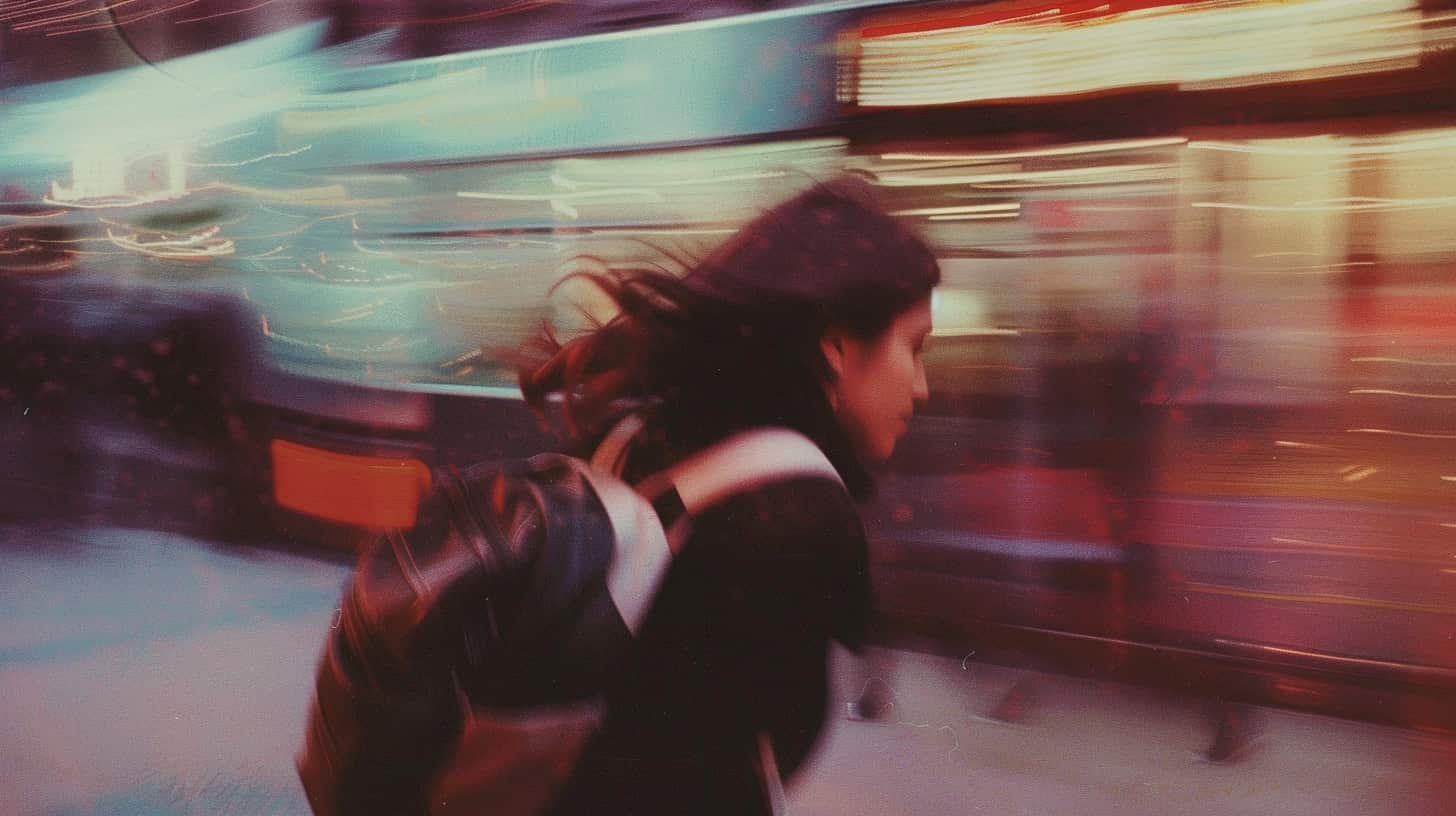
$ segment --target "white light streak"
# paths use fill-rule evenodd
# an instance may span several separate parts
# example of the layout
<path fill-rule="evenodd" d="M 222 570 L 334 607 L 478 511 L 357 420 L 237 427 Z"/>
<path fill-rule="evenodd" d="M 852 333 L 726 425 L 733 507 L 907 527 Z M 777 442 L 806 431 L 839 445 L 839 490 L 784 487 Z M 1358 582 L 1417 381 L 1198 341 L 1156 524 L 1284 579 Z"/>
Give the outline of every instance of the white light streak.
<path fill-rule="evenodd" d="M 1445 150 L 1456 147 L 1456 129 L 1440 129 L 1388 135 L 1360 141 L 1342 139 L 1326 142 L 1321 146 L 1291 144 L 1291 140 L 1277 139 L 1240 142 L 1209 140 L 1189 141 L 1188 149 L 1269 155 L 1310 156 L 1347 156 L 1354 158 L 1387 154 Z"/>
<path fill-rule="evenodd" d="M 740 181 L 754 181 L 784 178 L 789 173 L 779 170 L 763 170 L 752 172 L 696 177 L 656 180 L 652 181 L 653 186 L 663 187 L 701 185 Z M 568 178 L 558 172 L 551 175 L 552 181 L 558 185 L 569 190 L 579 190 L 583 185 L 616 183 L 608 181 L 598 182 Z"/>
<path fill-rule="evenodd" d="M 895 211 L 891 214 L 898 216 L 928 216 L 961 215 L 977 213 L 1015 213 L 1021 209 L 1020 202 L 1003 203 L 924 208 Z"/>
<path fill-rule="evenodd" d="M 1456 394 L 1432 394 L 1400 391 L 1385 389 L 1354 389 L 1347 392 L 1352 395 L 1373 395 L 1396 396 L 1412 398 L 1445 400 L 1456 399 Z"/>
<path fill-rule="evenodd" d="M 346 218 L 352 218 L 358 213 L 341 213 L 336 215 L 322 216 L 314 219 L 293 229 L 270 233 L 240 236 L 238 237 L 245 240 L 257 240 L 281 238 L 302 234 L 317 224 L 325 221 Z"/>
<path fill-rule="evenodd" d="M 1348 473 L 1343 476 L 1342 480 L 1347 483 L 1351 483 L 1361 481 L 1375 474 L 1380 472 L 1380 468 L 1372 466 L 1367 466 Z"/>
<path fill-rule="evenodd" d="M 881 154 L 880 159 L 888 161 L 922 161 L 956 163 L 968 162 L 979 163 L 1018 159 L 1061 156 L 1070 156 L 1099 153 L 1128 151 L 1158 147 L 1184 145 L 1188 139 L 1180 137 L 1166 137 L 1119 141 L 1085 143 L 1038 149 L 949 154 L 931 153 L 897 152 Z"/>
<path fill-rule="evenodd" d="M 204 148 L 211 147 L 255 135 L 260 131 L 256 130 L 243 132 L 200 144 L 199 147 Z"/>
<path fill-rule="evenodd" d="M 65 213 L 65 210 L 53 210 L 35 214 L 6 214 L 0 217 L 7 219 L 14 219 L 22 221 L 35 220 L 42 220 L 56 217 Z"/>
<path fill-rule="evenodd" d="M 1330 546 L 1326 544 L 1301 539 L 1281 537 L 1271 537 L 1270 542 L 1284 544 L 1291 544 L 1324 547 Z"/>
<path fill-rule="evenodd" d="M 1015 219 L 1020 217 L 1018 212 L 1008 212 L 1005 213 L 971 214 L 951 215 L 935 215 L 929 216 L 928 220 L 937 222 L 950 221 L 993 220 Z"/>
<path fill-rule="evenodd" d="M 198 260 L 229 255 L 236 251 L 232 240 L 217 238 L 218 227 L 211 227 L 180 239 L 139 240 L 136 235 L 116 235 L 108 228 L 107 237 L 118 247 L 153 257 L 178 260 Z"/>
<path fill-rule="evenodd" d="M 186 194 L 176 195 L 169 193 L 155 193 L 150 195 L 140 196 L 121 196 L 85 202 L 77 200 L 57 200 L 48 195 L 41 199 L 45 203 L 73 209 L 106 209 L 139 207 L 183 197 Z"/>
<path fill-rule="evenodd" d="M 1019 336 L 1021 332 L 1013 329 L 991 328 L 965 328 L 961 329 L 932 329 L 931 337 L 963 337 L 986 336 Z"/>
<path fill-rule="evenodd" d="M 575 201 L 589 199 L 622 199 L 633 198 L 654 203 L 664 203 L 666 199 L 657 191 L 645 188 L 611 188 L 613 189 L 531 194 L 525 194 L 458 191 L 457 196 L 461 198 L 504 201 L 531 202 L 541 202 L 561 200 Z"/>
<path fill-rule="evenodd" d="M 1355 429 L 1347 429 L 1347 433 L 1358 433 L 1386 435 L 1415 438 L 1451 440 L 1456 440 L 1456 433 L 1437 433 L 1409 432 L 1386 429 L 1366 428 L 1357 428 Z"/>
<path fill-rule="evenodd" d="M 351 322 L 372 317 L 377 313 L 377 307 L 371 306 L 366 309 L 350 310 L 355 313 L 349 314 L 326 320 L 325 323 L 331 325 Z"/>
<path fill-rule="evenodd" d="M 989 184 L 999 182 L 1021 182 L 1038 181 L 1062 184 L 1082 183 L 1103 184 L 1137 181 L 1172 179 L 1175 175 L 1175 167 L 1169 164 L 1137 164 L 1133 165 L 1103 165 L 1051 170 L 993 173 L 973 173 L 961 175 L 924 175 L 902 172 L 876 174 L 873 181 L 880 186 L 897 187 Z"/>
<path fill-rule="evenodd" d="M 599 227 L 588 230 L 589 234 L 596 235 L 614 235 L 618 234 L 633 235 L 728 235 L 735 234 L 738 230 L 731 228 L 660 228 L 638 227 Z"/>
<path fill-rule="evenodd" d="M 1370 211 L 1392 211 L 1456 206 L 1456 196 L 1420 199 L 1355 201 L 1348 199 L 1335 199 L 1319 202 L 1300 202 L 1289 205 L 1259 205 L 1206 201 L 1192 202 L 1191 207 L 1266 212 L 1347 212 Z"/>
<path fill-rule="evenodd" d="M 1311 443 L 1307 443 L 1291 441 L 1279 440 L 1274 443 L 1276 446 L 1283 447 L 1303 449 L 1332 450 L 1332 446 L 1322 445 Z"/>
<path fill-rule="evenodd" d="M 291 157 L 312 149 L 312 145 L 306 145 L 294 150 L 283 152 L 268 153 L 257 157 L 235 162 L 214 162 L 210 163 L 188 162 L 185 164 L 190 167 L 239 167 L 275 158 Z"/>

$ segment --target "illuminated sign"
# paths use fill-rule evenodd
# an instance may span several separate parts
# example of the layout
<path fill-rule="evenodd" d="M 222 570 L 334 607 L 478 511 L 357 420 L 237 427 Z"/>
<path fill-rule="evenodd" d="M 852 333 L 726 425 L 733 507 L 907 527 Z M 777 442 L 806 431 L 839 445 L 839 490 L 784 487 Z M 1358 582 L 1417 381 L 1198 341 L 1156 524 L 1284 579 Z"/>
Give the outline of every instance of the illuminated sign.
<path fill-rule="evenodd" d="M 843 13 L 810 8 L 751 15 L 363 67 L 340 72 L 329 84 L 334 90 L 312 96 L 279 116 L 279 140 L 285 149 L 308 145 L 342 165 L 566 153 L 698 143 L 817 127 L 832 122 L 838 111 L 834 96 L 834 36 L 848 19 Z"/>
<path fill-rule="evenodd" d="M 1436 33 L 1424 34 L 1418 0 L 1304 0 L 1290 3 L 1243 0 L 1174 3 L 1166 0 L 1079 1 L 1062 3 L 1000 3 L 947 12 L 884 16 L 872 19 L 846 38 L 839 87 L 841 101 L 864 107 L 904 107 L 1055 98 L 1123 88 L 1169 86 L 1188 91 L 1294 82 L 1415 67 Z"/>

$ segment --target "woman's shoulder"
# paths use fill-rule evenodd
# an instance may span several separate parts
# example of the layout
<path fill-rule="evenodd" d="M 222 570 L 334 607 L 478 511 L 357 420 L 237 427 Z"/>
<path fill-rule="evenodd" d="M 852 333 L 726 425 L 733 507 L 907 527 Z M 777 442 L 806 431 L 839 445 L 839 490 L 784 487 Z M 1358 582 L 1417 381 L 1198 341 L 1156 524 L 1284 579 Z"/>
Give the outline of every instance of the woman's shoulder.
<path fill-rule="evenodd" d="M 695 516 L 693 523 L 695 535 L 732 538 L 736 543 L 734 549 L 740 552 L 752 552 L 763 546 L 771 547 L 776 554 L 799 553 L 844 547 L 863 548 L 864 530 L 857 508 L 841 483 L 834 479 L 818 475 L 796 475 L 772 480 L 726 497 Z"/>

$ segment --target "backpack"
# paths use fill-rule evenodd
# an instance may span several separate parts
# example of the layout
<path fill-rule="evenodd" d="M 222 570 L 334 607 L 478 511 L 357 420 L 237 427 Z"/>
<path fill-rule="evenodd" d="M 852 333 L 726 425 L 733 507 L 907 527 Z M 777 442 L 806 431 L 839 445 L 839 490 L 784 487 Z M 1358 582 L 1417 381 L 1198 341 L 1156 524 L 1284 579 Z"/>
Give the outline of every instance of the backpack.
<path fill-rule="evenodd" d="M 363 552 L 326 638 L 298 772 L 316 816 L 437 813 L 533 814 L 550 806 L 603 715 L 602 693 L 627 662 L 636 632 L 696 512 L 764 482 L 804 475 L 840 479 L 822 451 L 803 435 L 784 429 L 758 429 L 729 438 L 632 487 L 617 476 L 640 420 L 630 416 L 610 432 L 590 461 L 556 454 L 438 474 L 412 530 L 387 532 Z M 759 758 L 770 800 L 782 796 L 770 748 Z"/>

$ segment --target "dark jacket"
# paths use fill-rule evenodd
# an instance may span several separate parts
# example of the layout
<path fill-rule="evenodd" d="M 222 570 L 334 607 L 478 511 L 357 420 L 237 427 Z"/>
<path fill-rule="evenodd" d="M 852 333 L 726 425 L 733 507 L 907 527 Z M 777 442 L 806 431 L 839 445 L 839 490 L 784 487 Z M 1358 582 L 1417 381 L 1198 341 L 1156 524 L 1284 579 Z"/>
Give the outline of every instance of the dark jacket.
<path fill-rule="evenodd" d="M 643 625 L 632 664 L 608 692 L 607 722 L 588 747 L 553 813 L 557 816 L 584 814 L 756 814 L 769 810 L 758 762 L 758 734 L 770 734 L 779 770 L 786 779 L 802 765 L 824 726 L 828 699 L 827 649 L 834 638 L 856 649 L 864 636 L 870 604 L 865 535 L 855 507 L 842 485 L 824 478 L 797 478 L 770 484 L 730 499 L 699 514 Z"/>

